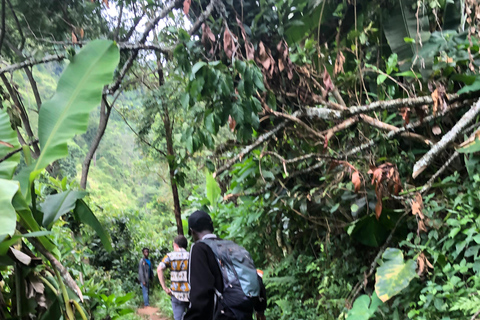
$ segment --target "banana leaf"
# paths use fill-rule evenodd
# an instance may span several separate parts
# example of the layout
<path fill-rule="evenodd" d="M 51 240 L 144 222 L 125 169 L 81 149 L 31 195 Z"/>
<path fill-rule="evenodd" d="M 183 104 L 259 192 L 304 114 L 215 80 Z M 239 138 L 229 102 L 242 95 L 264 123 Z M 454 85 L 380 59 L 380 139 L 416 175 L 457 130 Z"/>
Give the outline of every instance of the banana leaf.
<path fill-rule="evenodd" d="M 430 39 L 429 23 L 425 8 L 419 8 L 419 16 L 417 22 L 416 11 L 412 8 L 416 1 L 412 0 L 399 0 L 395 7 L 389 10 L 389 14 L 385 18 L 383 22 L 384 26 L 384 33 L 392 52 L 397 54 L 401 72 L 410 69 L 414 61 L 421 66 L 423 58 L 418 55 L 421 45 Z"/>
<path fill-rule="evenodd" d="M 14 171 L 20 160 L 20 154 L 18 153 L 12 155 L 7 159 L 2 161 L 2 159 L 20 147 L 17 136 L 15 132 L 11 127 L 10 123 L 10 119 L 7 113 L 2 109 L 0 109 L 0 178 L 5 179 L 12 179 Z"/>
<path fill-rule="evenodd" d="M 16 178 L 20 181 L 21 190 L 28 202 L 31 198 L 30 193 L 30 184 L 43 169 L 53 162 L 68 155 L 67 142 L 76 135 L 86 131 L 90 112 L 101 103 L 102 92 L 105 85 L 112 81 L 114 71 L 119 61 L 119 48 L 114 42 L 106 40 L 95 40 L 86 45 L 79 53 L 74 56 L 60 78 L 58 83 L 56 92 L 52 99 L 44 103 L 39 113 L 39 140 L 41 151 L 39 158 L 32 164 L 22 170 Z"/>
<path fill-rule="evenodd" d="M 19 188 L 18 182 L 4 179 L 0 179 L 0 207 L 2 211 L 0 215 L 0 241 L 6 238 L 7 235 L 13 235 L 15 231 L 16 227 L 16 223 L 17 217 L 15 210 L 12 204 L 12 200 Z"/>

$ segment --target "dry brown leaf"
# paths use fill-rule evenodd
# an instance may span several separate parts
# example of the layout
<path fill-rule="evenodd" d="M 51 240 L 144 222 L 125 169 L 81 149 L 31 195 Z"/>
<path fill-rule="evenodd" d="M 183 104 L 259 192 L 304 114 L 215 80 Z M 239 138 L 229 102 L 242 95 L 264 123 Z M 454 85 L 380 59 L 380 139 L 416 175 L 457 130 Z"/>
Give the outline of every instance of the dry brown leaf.
<path fill-rule="evenodd" d="M 254 60 L 255 54 L 255 52 L 253 44 L 247 41 L 246 40 L 245 47 L 246 52 L 247 60 Z"/>
<path fill-rule="evenodd" d="M 205 46 L 208 41 L 212 42 L 214 43 L 216 39 L 215 40 L 215 36 L 212 32 L 210 28 L 207 23 L 203 23 L 202 26 L 202 36 L 201 41 L 204 46 Z"/>
<path fill-rule="evenodd" d="M 423 253 L 423 251 L 417 258 L 417 265 L 418 269 L 417 270 L 417 274 L 420 276 L 424 273 L 425 269 L 425 257 Z"/>
<path fill-rule="evenodd" d="M 377 202 L 375 208 L 376 219 L 379 220 L 380 217 L 382 212 L 382 202 L 381 198 L 379 201 L 377 198 Z"/>
<path fill-rule="evenodd" d="M 107 6 L 105 7 L 109 8 L 109 0 L 103 0 L 103 3 Z"/>
<path fill-rule="evenodd" d="M 228 121 L 230 130 L 232 131 L 230 132 L 234 132 L 236 126 L 236 122 L 234 118 L 229 115 Z"/>
<path fill-rule="evenodd" d="M 446 96 L 446 92 L 444 87 L 442 86 L 444 85 L 440 85 L 432 92 L 431 96 L 433 101 L 433 115 L 436 115 L 438 111 L 445 111 L 447 107 L 446 100 L 445 101 Z"/>
<path fill-rule="evenodd" d="M 426 226 L 425 225 L 423 221 L 424 220 L 420 220 L 418 221 L 418 225 L 417 234 L 419 235 L 421 231 L 426 232 L 427 232 Z"/>
<path fill-rule="evenodd" d="M 417 192 L 415 196 L 415 199 L 412 200 L 411 209 L 412 207 L 412 214 L 417 216 L 421 219 L 423 220 L 424 218 L 424 216 L 422 212 L 423 208 L 423 200 L 421 194 Z"/>
<path fill-rule="evenodd" d="M 407 107 L 404 107 L 400 109 L 400 113 L 405 123 L 405 124 L 409 124 L 409 114 L 411 113 L 409 113 L 411 109 Z"/>
<path fill-rule="evenodd" d="M 233 55 L 234 51 L 234 41 L 231 35 L 230 36 L 230 32 L 228 29 L 224 31 L 223 44 L 224 42 L 224 50 L 229 60 L 230 59 L 231 59 Z"/>
<path fill-rule="evenodd" d="M 84 37 L 84 29 L 82 28 L 80 28 L 79 33 L 81 39 L 85 38 Z"/>
<path fill-rule="evenodd" d="M 354 185 L 355 191 L 357 194 L 360 189 L 361 185 L 361 181 L 360 176 L 358 171 L 355 171 L 352 175 L 352 182 Z"/>
<path fill-rule="evenodd" d="M 78 43 L 78 41 L 77 37 L 73 31 L 72 32 L 72 43 L 74 44 Z"/>
<path fill-rule="evenodd" d="M 434 125 L 432 128 L 432 133 L 435 135 L 440 135 L 442 133 L 441 129 L 438 125 Z"/>
<path fill-rule="evenodd" d="M 281 72 L 283 71 L 285 67 L 283 63 L 283 60 L 279 58 L 278 61 L 278 65 L 280 73 Z"/>
<path fill-rule="evenodd" d="M 10 148 L 14 148 L 15 147 L 11 144 L 7 142 L 0 140 L 0 145 L 3 145 Z"/>
<path fill-rule="evenodd" d="M 336 75 L 340 73 L 344 73 L 344 69 L 343 67 L 345 60 L 345 58 L 342 52 L 343 51 L 338 51 L 337 56 L 335 63 L 334 70 L 334 75 Z"/>
<path fill-rule="evenodd" d="M 329 74 L 326 68 L 324 70 L 323 77 L 323 81 L 325 88 L 324 98 L 323 96 L 324 100 L 325 99 L 327 94 L 334 89 L 333 83 Z"/>
<path fill-rule="evenodd" d="M 184 0 L 183 7 L 183 8 L 185 15 L 188 15 L 190 8 L 191 4 L 191 0 Z"/>
<path fill-rule="evenodd" d="M 425 261 L 427 265 L 430 269 L 434 269 L 433 265 L 429 262 L 429 261 L 425 256 Z"/>

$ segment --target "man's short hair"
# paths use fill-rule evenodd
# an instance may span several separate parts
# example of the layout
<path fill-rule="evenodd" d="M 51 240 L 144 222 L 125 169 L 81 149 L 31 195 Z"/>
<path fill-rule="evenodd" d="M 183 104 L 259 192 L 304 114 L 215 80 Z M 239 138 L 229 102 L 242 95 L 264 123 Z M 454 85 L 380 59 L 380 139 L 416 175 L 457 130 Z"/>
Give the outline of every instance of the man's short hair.
<path fill-rule="evenodd" d="M 149 253 L 149 248 L 145 247 L 142 249 L 142 254 L 146 249 Z"/>
<path fill-rule="evenodd" d="M 174 243 L 178 245 L 180 247 L 186 249 L 188 244 L 188 242 L 185 236 L 181 235 L 179 235 L 174 238 Z"/>

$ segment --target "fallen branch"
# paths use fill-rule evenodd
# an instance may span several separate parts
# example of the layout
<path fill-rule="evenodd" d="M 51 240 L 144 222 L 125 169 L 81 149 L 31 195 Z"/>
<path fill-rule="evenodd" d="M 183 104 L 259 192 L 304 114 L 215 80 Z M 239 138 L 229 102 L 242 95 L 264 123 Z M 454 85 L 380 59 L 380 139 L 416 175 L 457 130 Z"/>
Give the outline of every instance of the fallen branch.
<path fill-rule="evenodd" d="M 226 162 L 223 166 L 213 173 L 214 178 L 225 171 L 231 168 L 237 161 L 242 159 L 242 158 L 264 142 L 268 140 L 272 137 L 279 131 L 283 129 L 289 121 L 284 121 L 278 125 L 270 131 L 262 135 L 252 144 L 244 148 L 235 156 L 231 159 Z"/>
<path fill-rule="evenodd" d="M 452 162 L 459 156 L 459 152 L 455 151 L 454 153 L 440 169 L 433 175 L 423 187 L 420 191 L 421 194 L 423 194 L 430 190 L 434 182 Z"/>
<path fill-rule="evenodd" d="M 457 103 L 451 106 L 444 111 L 435 115 L 431 115 L 424 118 L 423 121 L 419 120 L 408 124 L 403 127 L 399 128 L 395 131 L 391 131 L 383 137 L 385 140 L 389 140 L 396 136 L 405 132 L 408 130 L 411 130 L 424 124 L 430 121 L 444 116 L 451 111 L 456 110 L 464 105 Z M 345 159 L 354 155 L 366 149 L 373 147 L 378 141 L 371 140 L 359 146 L 358 146 L 343 154 L 339 159 Z M 314 165 L 294 173 L 290 177 L 298 176 L 299 175 L 308 173 L 317 169 L 324 165 L 325 163 L 324 161 L 320 161 Z"/>
<path fill-rule="evenodd" d="M 298 124 L 302 126 L 306 131 L 323 140 L 325 140 L 325 136 L 319 132 L 315 130 L 299 119 L 298 117 L 280 112 L 274 111 L 272 109 L 271 114 L 272 114 L 278 117 L 280 117 L 289 120 Z"/>
<path fill-rule="evenodd" d="M 480 112 L 480 100 L 478 100 L 470 110 L 465 113 L 462 117 L 449 132 L 444 135 L 440 141 L 436 144 L 419 160 L 414 165 L 412 177 L 415 179 L 433 160 L 438 154 L 446 148 L 448 144 L 452 142 L 461 132 Z"/>

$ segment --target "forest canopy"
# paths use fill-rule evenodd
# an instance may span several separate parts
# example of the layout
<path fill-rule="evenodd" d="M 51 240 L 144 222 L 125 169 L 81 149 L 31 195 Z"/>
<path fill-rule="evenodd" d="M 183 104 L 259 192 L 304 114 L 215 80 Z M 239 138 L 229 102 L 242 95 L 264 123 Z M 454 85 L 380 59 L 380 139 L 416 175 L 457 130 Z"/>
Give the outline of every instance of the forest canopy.
<path fill-rule="evenodd" d="M 475 319 L 480 313 L 480 209 L 478 192 L 480 185 L 480 5 L 474 0 L 145 0 L 20 1 L 0 0 L 0 207 L 0 319 L 130 319 L 140 293 L 135 274 L 141 247 L 150 246 L 155 260 L 170 250 L 173 236 L 186 233 L 188 214 L 199 208 L 211 213 L 217 236 L 234 240 L 246 248 L 263 271 L 268 294 L 267 319 Z"/>

